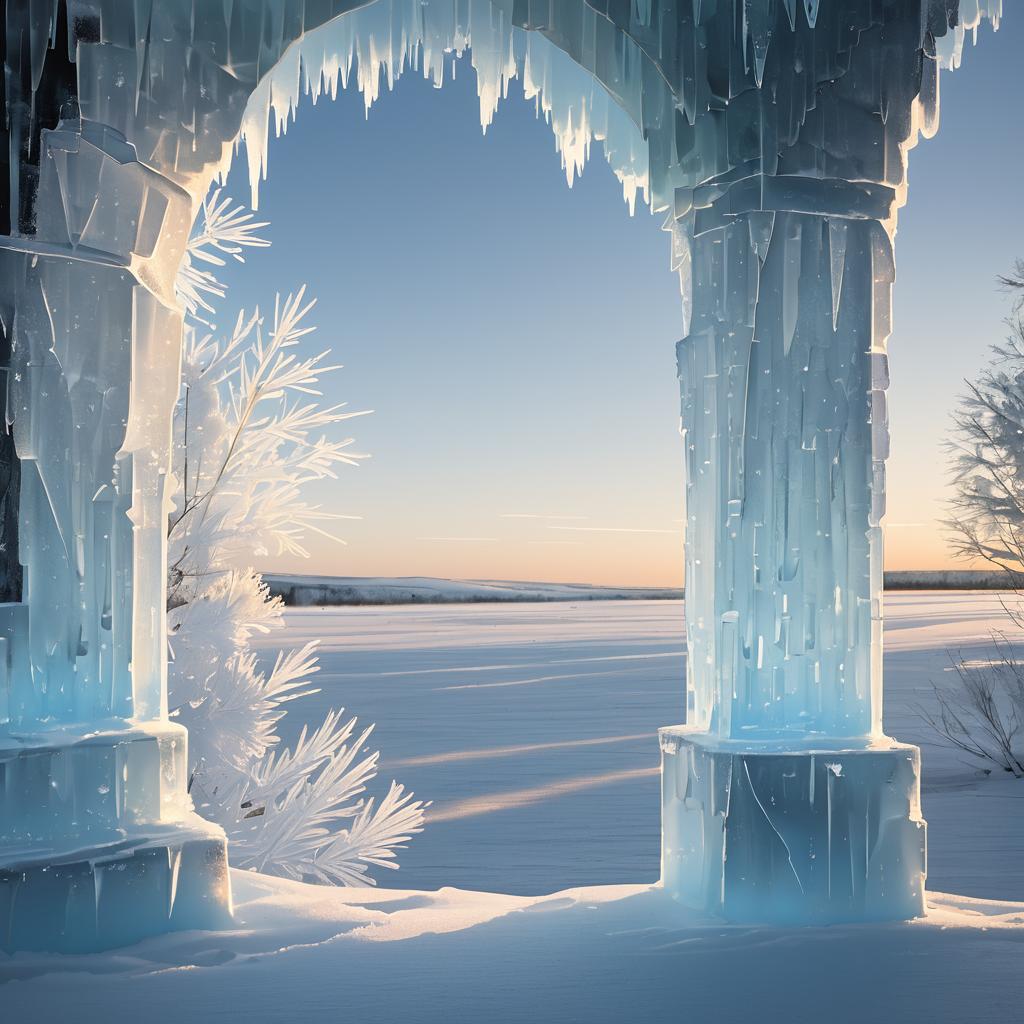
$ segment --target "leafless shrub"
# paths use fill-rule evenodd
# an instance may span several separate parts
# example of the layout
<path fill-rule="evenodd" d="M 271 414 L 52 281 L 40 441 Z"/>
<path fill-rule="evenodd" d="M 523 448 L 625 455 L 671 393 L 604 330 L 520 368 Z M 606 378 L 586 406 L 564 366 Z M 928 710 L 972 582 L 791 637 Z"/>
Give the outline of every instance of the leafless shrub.
<path fill-rule="evenodd" d="M 1024 667 L 1010 642 L 1002 635 L 992 635 L 996 657 L 987 661 L 967 660 L 959 653 L 951 658 L 958 684 L 953 687 L 935 687 L 938 713 L 923 712 L 926 720 L 947 743 L 981 762 L 994 765 L 1018 778 L 1024 777 L 1024 753 L 1021 749 L 1020 739 L 1024 721 Z"/>

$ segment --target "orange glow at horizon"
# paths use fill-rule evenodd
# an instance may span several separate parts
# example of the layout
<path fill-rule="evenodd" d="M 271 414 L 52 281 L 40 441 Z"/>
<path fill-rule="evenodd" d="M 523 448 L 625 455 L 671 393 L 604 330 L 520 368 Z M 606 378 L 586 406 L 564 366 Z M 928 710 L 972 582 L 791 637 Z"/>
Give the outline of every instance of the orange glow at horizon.
<path fill-rule="evenodd" d="M 342 548 L 323 538 L 313 540 L 310 559 L 273 559 L 260 566 L 261 570 L 306 575 L 330 575 L 364 577 L 422 577 L 509 580 L 642 587 L 681 587 L 683 583 L 683 543 L 681 527 L 637 527 L 657 532 L 634 532 L 628 527 L 602 527 L 565 531 L 565 540 L 546 524 L 534 530 L 480 531 L 471 535 L 393 536 L 383 548 L 374 539 L 363 545 L 349 530 L 348 544 Z M 914 570 L 984 568 L 953 557 L 939 522 L 894 523 L 886 528 L 885 569 Z"/>

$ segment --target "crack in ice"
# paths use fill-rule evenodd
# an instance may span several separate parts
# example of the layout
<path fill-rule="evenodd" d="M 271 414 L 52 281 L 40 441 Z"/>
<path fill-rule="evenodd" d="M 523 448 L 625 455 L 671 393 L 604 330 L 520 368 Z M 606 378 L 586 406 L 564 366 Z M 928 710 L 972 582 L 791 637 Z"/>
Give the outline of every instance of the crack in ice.
<path fill-rule="evenodd" d="M 795 866 L 790 848 L 778 828 L 774 825 L 758 795 L 751 778 L 748 762 L 744 759 L 743 764 L 750 790 L 757 804 L 769 825 L 778 837 L 787 853 L 788 862 L 802 894 L 805 892 L 802 882 Z"/>

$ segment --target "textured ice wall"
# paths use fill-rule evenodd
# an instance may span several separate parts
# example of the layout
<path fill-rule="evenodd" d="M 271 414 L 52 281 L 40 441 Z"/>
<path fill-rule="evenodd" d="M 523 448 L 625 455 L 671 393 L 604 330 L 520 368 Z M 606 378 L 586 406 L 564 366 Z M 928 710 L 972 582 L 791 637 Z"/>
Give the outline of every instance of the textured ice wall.
<path fill-rule="evenodd" d="M 11 682 L 1 705 L 15 721 L 81 720 L 99 713 L 159 715 L 163 651 L 160 552 L 162 467 L 162 431 L 146 401 L 126 405 L 134 380 L 123 358 L 149 359 L 148 396 L 175 373 L 174 337 L 179 329 L 166 287 L 183 245 L 182 224 L 243 132 L 255 184 L 265 165 L 269 121 L 282 130 L 304 88 L 315 95 L 353 80 L 370 103 L 409 66 L 442 83 L 447 54 L 468 50 L 478 76 L 483 126 L 517 74 L 551 123 L 570 181 L 598 138 L 631 199 L 638 190 L 670 218 L 687 322 L 695 311 L 708 357 L 721 356 L 734 328 L 749 328 L 760 273 L 778 273 L 799 216 L 831 216 L 827 257 L 833 278 L 855 282 L 862 239 L 844 257 L 845 221 L 866 218 L 890 228 L 905 185 L 905 150 L 936 117 L 938 56 L 956 61 L 966 28 L 1000 13 L 997 0 L 967 3 L 960 19 L 956 0 L 872 0 L 643 3 L 581 2 L 535 5 L 507 0 L 413 0 L 200 3 L 187 0 L 40 0 L 8 9 L 5 25 L 6 178 L 8 251 L 34 250 L 24 239 L 85 253 L 94 249 L 137 279 L 114 290 L 104 260 L 92 263 L 84 289 L 123 294 L 124 309 L 79 310 L 72 283 L 31 280 L 57 272 L 40 265 L 6 275 L 4 328 L 9 357 L 8 507 L 3 574 L 11 600 L 2 612 Z M 693 484 L 691 515 L 701 519 L 690 543 L 691 625 L 713 656 L 724 628 L 775 675 L 772 644 L 793 654 L 795 634 L 846 629 L 836 648 L 861 705 L 872 698 L 864 667 L 876 584 L 849 583 L 865 559 L 851 556 L 847 572 L 804 549 L 799 574 L 822 576 L 810 591 L 804 581 L 743 604 L 724 576 L 713 588 L 699 582 L 709 563 L 727 563 L 728 528 L 707 523 L 740 502 L 758 535 L 778 536 L 781 524 L 761 521 L 755 492 L 736 492 L 734 468 L 730 493 L 708 494 L 700 515 L 701 485 Z M 774 380 L 800 380 L 799 358 L 811 327 L 789 356 L 796 305 L 805 319 L 825 302 L 787 275 L 785 310 L 760 303 L 761 318 L 786 324 Z M 60 331 L 80 329 L 122 349 L 122 365 L 106 358 L 79 371 L 60 360 Z M 98 241 L 90 235 L 109 228 L 103 196 L 115 194 L 118 176 L 132 179 L 134 213 L 121 211 L 117 237 Z M 835 328 L 838 341 L 882 352 L 886 298 L 876 295 L 871 336 Z M 691 688 L 696 718 L 707 717 L 718 684 L 694 679 Z M 62 153 L 75 148 L 75 181 L 61 179 Z M 833 567 L 842 611 L 824 611 Z M 866 483 L 848 477 L 851 503 L 864 505 Z M 698 449 L 712 444 L 691 421 L 687 436 Z M 871 239 L 872 260 L 886 262 L 884 239 Z M 863 547 L 860 522 L 845 527 L 854 547 Z M 743 221 L 750 240 L 746 255 L 735 246 Z M 710 322 L 727 325 L 716 342 L 707 342 Z M 725 609 L 740 614 L 736 627 L 722 622 Z M 767 573 L 790 572 L 776 555 Z M 90 389 L 108 404 L 76 399 Z M 724 244 L 730 266 L 717 275 Z M 90 436 L 97 447 L 85 473 Z M 38 311 L 29 325 L 31 292 Z"/>
<path fill-rule="evenodd" d="M 161 248 L 177 252 L 190 224 L 191 201 L 185 192 L 136 161 L 134 151 L 116 133 L 92 123 L 64 123 L 43 135 L 34 236 L 0 249 L 0 274 L 6 283 L 10 352 L 7 388 L 8 414 L 21 475 L 19 549 L 26 602 L 1 607 L 11 620 L 0 716 L 19 732 L 52 723 L 98 721 L 112 717 L 160 718 L 163 700 L 165 627 L 151 609 L 163 586 L 163 518 L 167 502 L 167 423 L 175 388 L 181 316 L 169 302 L 169 285 L 155 268 L 143 271 L 143 261 L 159 263 Z M 145 398 L 137 393 L 144 382 L 153 390 Z"/>

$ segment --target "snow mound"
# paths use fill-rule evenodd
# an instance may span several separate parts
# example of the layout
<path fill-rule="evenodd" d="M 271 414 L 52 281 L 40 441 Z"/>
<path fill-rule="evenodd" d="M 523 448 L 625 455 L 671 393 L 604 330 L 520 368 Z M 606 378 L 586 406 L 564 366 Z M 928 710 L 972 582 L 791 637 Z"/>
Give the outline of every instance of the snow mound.
<path fill-rule="evenodd" d="M 144 1007 L 147 1023 L 225 1020 L 305 1022 L 322 1019 L 392 1022 L 562 1022 L 738 1021 L 788 1021 L 1002 1022 L 1015 1018 L 1024 990 L 1018 966 L 1024 938 L 1024 905 L 929 894 L 929 916 L 910 923 L 782 930 L 728 925 L 695 915 L 674 903 L 657 887 L 629 885 L 581 888 L 541 897 L 521 897 L 447 889 L 432 892 L 325 888 L 235 871 L 236 927 L 228 932 L 167 935 L 112 954 L 68 957 L 17 954 L 0 962 L 3 997 L 6 1020 L 110 1020 L 111 1008 Z"/>

